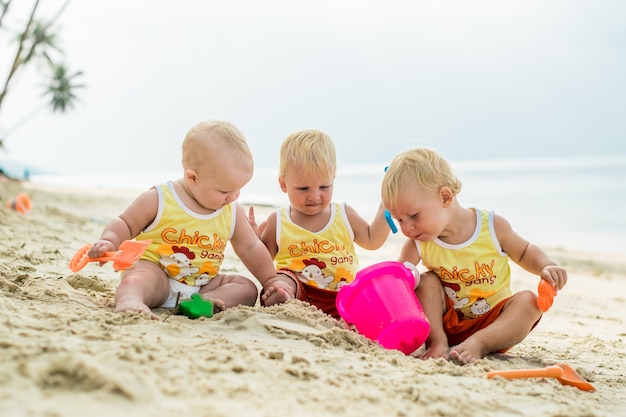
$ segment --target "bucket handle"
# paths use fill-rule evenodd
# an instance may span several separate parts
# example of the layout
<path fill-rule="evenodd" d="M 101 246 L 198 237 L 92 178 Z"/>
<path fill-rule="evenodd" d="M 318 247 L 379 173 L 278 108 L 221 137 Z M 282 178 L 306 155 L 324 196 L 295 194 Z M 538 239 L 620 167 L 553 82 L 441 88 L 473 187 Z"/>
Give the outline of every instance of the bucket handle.
<path fill-rule="evenodd" d="M 415 265 L 408 261 L 404 261 L 403 265 L 412 272 L 414 279 L 414 285 L 413 290 L 417 289 L 420 283 L 421 275 L 419 271 Z"/>
<path fill-rule="evenodd" d="M 343 300 L 349 299 L 351 295 L 354 290 L 350 285 L 346 285 L 339 289 L 340 294 L 341 292 L 341 298 L 338 293 L 336 300 L 336 307 L 340 315 L 347 323 L 352 324 L 352 320 L 349 316 L 348 312 L 344 305 Z"/>

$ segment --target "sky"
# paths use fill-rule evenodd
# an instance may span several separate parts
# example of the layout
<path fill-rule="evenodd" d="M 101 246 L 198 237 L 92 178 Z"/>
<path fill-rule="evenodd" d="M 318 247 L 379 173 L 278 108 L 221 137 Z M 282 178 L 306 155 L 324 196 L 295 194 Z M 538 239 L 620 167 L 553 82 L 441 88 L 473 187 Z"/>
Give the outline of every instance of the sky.
<path fill-rule="evenodd" d="M 12 128 L 20 119 L 41 106 L 42 79 L 32 67 L 18 77 L 0 112 L 0 134 L 5 135 L 6 155 L 42 170 L 66 174 L 179 170 L 180 146 L 186 131 L 200 120 L 221 119 L 235 123 L 245 134 L 259 167 L 277 166 L 280 143 L 291 132 L 310 127 L 326 131 L 335 141 L 340 164 L 384 164 L 402 150 L 418 146 L 432 147 L 454 160 L 626 155 L 626 1 L 530 0 L 373 1 L 343 0 L 290 1 L 136 0 L 72 1 L 59 20 L 59 37 L 69 68 L 83 71 L 85 88 L 78 91 L 79 101 L 71 112 L 59 115 L 42 110 L 26 123 Z M 0 82 L 14 52 L 4 31 L 0 35 Z M 41 16 L 52 16 L 64 1 L 41 0 Z"/>

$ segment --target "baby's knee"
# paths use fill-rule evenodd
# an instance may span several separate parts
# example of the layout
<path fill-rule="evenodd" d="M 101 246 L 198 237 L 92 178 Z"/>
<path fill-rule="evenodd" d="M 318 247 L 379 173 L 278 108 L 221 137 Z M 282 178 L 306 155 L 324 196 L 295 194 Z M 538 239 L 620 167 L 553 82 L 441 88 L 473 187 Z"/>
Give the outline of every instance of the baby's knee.
<path fill-rule="evenodd" d="M 537 305 L 537 295 L 533 292 L 529 290 L 523 290 L 515 294 L 515 296 L 526 303 L 531 304 Z"/>
<path fill-rule="evenodd" d="M 256 284 L 250 279 L 242 275 L 229 275 L 227 276 L 222 276 L 221 280 L 210 281 L 200 292 L 212 298 L 220 298 L 225 302 L 227 307 L 239 304 L 253 306 L 256 302 L 258 298 L 258 289 Z"/>
<path fill-rule="evenodd" d="M 254 305 L 258 297 L 259 293 L 258 289 L 255 283 L 245 277 L 241 277 L 240 283 L 242 292 L 248 300 L 246 304 L 250 305 Z"/>
<path fill-rule="evenodd" d="M 428 271 L 421 273 L 419 277 L 419 282 L 417 288 L 422 287 L 422 288 L 437 285 L 441 285 L 440 281 L 437 275 L 431 271 Z"/>
<path fill-rule="evenodd" d="M 431 295 L 433 291 L 435 292 L 439 292 L 444 296 L 443 285 L 440 279 L 434 272 L 430 271 L 425 271 L 420 276 L 420 280 L 419 284 L 416 289 L 417 293 L 423 292 L 427 292 Z"/>
<path fill-rule="evenodd" d="M 164 275 L 151 273 L 153 272 L 149 270 L 137 270 L 133 269 L 126 272 L 123 276 L 116 290 L 115 295 L 116 300 L 126 297 L 140 299 L 146 305 L 150 307 L 157 307 L 164 303 L 168 298 L 170 291 L 168 279 Z"/>
<path fill-rule="evenodd" d="M 256 285 L 252 280 L 247 278 L 247 277 L 239 275 L 238 275 L 233 278 L 232 282 L 239 284 L 241 290 L 246 292 L 247 293 L 253 293 L 258 296 L 258 290 Z"/>
<path fill-rule="evenodd" d="M 141 268 L 136 267 L 126 271 L 122 275 L 119 286 L 124 287 L 142 288 L 146 287 L 153 288 L 169 288 L 168 280 L 164 273 L 159 269 L 147 268 L 142 266 Z"/>
<path fill-rule="evenodd" d="M 537 302 L 537 295 L 533 292 L 529 290 L 524 290 L 515 294 L 514 296 L 517 300 L 517 304 L 524 307 L 529 314 L 539 317 L 542 313 Z"/>

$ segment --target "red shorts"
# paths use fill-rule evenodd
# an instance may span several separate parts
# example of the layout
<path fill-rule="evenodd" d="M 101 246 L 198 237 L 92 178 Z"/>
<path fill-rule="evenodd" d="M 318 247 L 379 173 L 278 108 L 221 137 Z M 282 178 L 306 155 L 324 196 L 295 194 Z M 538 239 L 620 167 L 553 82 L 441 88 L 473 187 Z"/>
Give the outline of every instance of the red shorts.
<path fill-rule="evenodd" d="M 494 322 L 500 315 L 506 303 L 511 297 L 505 299 L 490 309 L 487 313 L 476 318 L 470 319 L 460 318 L 454 307 L 454 303 L 450 298 L 446 296 L 446 306 L 447 310 L 443 316 L 443 327 L 448 339 L 449 346 L 457 345 L 461 343 L 478 331 L 485 328 Z M 509 350 L 512 346 L 507 347 L 496 352 L 503 353 Z M 533 328 L 538 324 L 539 320 L 533 324 Z"/>
<path fill-rule="evenodd" d="M 298 279 L 296 274 L 292 271 L 284 269 L 280 269 L 277 273 L 286 275 L 295 282 L 296 286 L 295 298 L 299 300 L 304 301 L 316 307 L 326 313 L 337 319 L 341 318 L 337 310 L 336 305 L 337 291 L 323 289 L 309 285 Z M 264 294 L 262 290 L 261 295 Z"/>
<path fill-rule="evenodd" d="M 510 297 L 504 300 L 493 307 L 485 314 L 475 318 L 469 319 L 461 318 L 454 308 L 454 303 L 450 298 L 446 296 L 446 304 L 447 310 L 443 316 L 443 324 L 444 330 L 448 338 L 448 345 L 453 346 L 461 343 L 475 333 L 493 323 L 499 316 Z"/>

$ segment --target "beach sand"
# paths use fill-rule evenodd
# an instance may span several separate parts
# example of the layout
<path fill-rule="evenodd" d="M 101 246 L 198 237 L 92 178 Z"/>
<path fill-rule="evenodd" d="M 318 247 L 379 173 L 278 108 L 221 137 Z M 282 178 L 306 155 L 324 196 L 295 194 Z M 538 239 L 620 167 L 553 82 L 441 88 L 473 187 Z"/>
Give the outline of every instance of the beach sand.
<path fill-rule="evenodd" d="M 348 416 L 609 416 L 626 414 L 626 321 L 626 261 L 599 254 L 573 252 L 556 248 L 544 248 L 569 271 L 569 282 L 528 338 L 505 354 L 491 356 L 465 367 L 443 360 L 423 360 L 381 347 L 358 334 L 341 328 L 335 320 L 296 300 L 277 307 L 236 307 L 209 318 L 193 320 L 157 309 L 161 322 L 148 319 L 146 315 L 112 312 L 114 291 L 119 279 L 109 263 L 101 267 L 91 263 L 77 273 L 70 272 L 68 262 L 78 248 L 97 239 L 105 223 L 124 209 L 134 196 L 43 188 L 32 184 L 5 180 L 0 185 L 0 415 L 5 416 Z M 595 386 L 596 392 L 586 392 L 551 379 L 486 379 L 487 372 L 496 369 L 538 368 L 565 362 Z M 394 234 L 380 251 L 361 251 L 361 266 L 396 258 L 402 237 Z M 3 207 L 5 201 L 24 190 L 32 197 L 33 210 L 25 216 Z M 514 289 L 536 289 L 538 279 L 514 266 Z M 231 251 L 224 264 L 225 269 L 249 274 Z M 264 219 L 271 208 L 257 207 L 257 216 Z"/>

